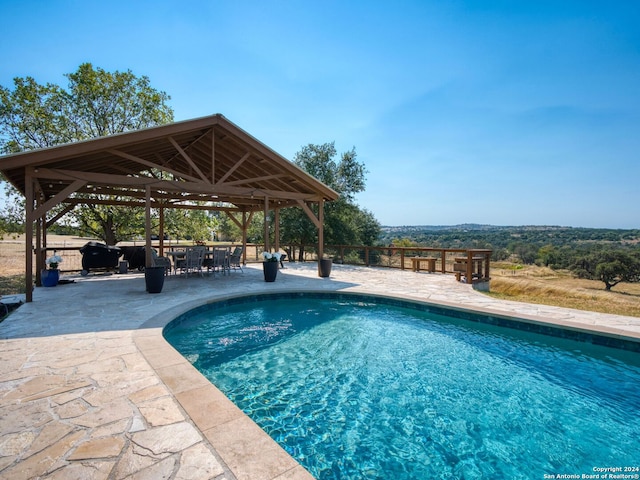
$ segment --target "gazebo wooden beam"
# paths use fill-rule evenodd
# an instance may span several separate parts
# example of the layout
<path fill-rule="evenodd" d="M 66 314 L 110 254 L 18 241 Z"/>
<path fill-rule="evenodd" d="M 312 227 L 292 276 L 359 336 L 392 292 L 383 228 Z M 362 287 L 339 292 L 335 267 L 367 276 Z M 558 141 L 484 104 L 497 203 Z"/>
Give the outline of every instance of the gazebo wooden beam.
<path fill-rule="evenodd" d="M 70 194 L 75 193 L 78 189 L 86 184 L 86 182 L 81 180 L 77 180 L 71 184 L 53 197 L 38 207 L 34 210 L 33 215 L 37 217 L 38 216 L 45 215 L 47 211 L 48 211 L 57 205 L 63 202 Z"/>
<path fill-rule="evenodd" d="M 298 204 L 303 210 L 307 215 L 309 219 L 313 222 L 316 227 L 316 228 L 320 228 L 320 222 L 317 216 L 316 215 L 307 204 L 306 202 L 302 201 L 298 201 Z"/>
<path fill-rule="evenodd" d="M 309 194 L 290 191 L 281 191 L 261 188 L 228 186 L 220 183 L 212 185 L 200 181 L 192 182 L 185 182 L 170 180 L 162 180 L 146 177 L 119 176 L 111 174 L 64 170 L 58 169 L 38 168 L 35 174 L 40 179 L 74 181 L 79 179 L 93 185 L 117 185 L 124 188 L 136 188 L 142 191 L 148 186 L 152 186 L 154 190 L 171 191 L 176 193 L 189 192 L 216 195 L 235 195 L 239 196 L 264 198 L 265 196 L 287 200 L 307 200 L 311 198 Z"/>
<path fill-rule="evenodd" d="M 281 178 L 285 178 L 287 176 L 283 174 L 274 174 L 272 175 L 267 175 L 259 177 L 248 178 L 229 182 L 224 182 L 223 185 L 228 186 L 242 185 L 245 184 L 252 183 Z"/>
<path fill-rule="evenodd" d="M 170 142 L 192 169 L 196 171 L 201 180 L 207 183 L 210 183 L 208 179 L 196 164 L 175 140 L 173 137 L 169 136 L 168 139 Z"/>
<path fill-rule="evenodd" d="M 217 211 L 223 211 L 237 213 L 247 210 L 239 207 L 227 207 L 207 205 L 180 204 L 163 202 L 151 199 L 151 208 L 178 209 L 200 210 Z M 144 198 L 139 201 L 127 200 L 117 200 L 82 198 L 72 198 L 61 202 L 63 203 L 75 206 L 84 204 L 89 205 L 112 205 L 128 207 L 143 207 L 147 204 Z M 262 206 L 256 208 L 262 211 Z"/>
<path fill-rule="evenodd" d="M 248 152 L 236 162 L 222 177 L 216 184 L 217 185 L 223 184 L 228 177 L 245 161 L 249 158 L 250 154 L 250 152 Z"/>
<path fill-rule="evenodd" d="M 154 163 L 127 153 L 117 150 L 113 149 L 108 151 L 114 155 L 139 163 L 153 169 L 154 168 L 159 168 L 158 164 Z M 200 181 L 200 179 L 178 171 L 165 166 L 161 169 L 174 175 L 174 177 L 182 178 L 196 182 Z"/>
<path fill-rule="evenodd" d="M 75 208 L 75 205 L 67 205 L 59 212 L 53 217 L 50 219 L 46 221 L 46 223 L 45 227 L 47 228 Z"/>

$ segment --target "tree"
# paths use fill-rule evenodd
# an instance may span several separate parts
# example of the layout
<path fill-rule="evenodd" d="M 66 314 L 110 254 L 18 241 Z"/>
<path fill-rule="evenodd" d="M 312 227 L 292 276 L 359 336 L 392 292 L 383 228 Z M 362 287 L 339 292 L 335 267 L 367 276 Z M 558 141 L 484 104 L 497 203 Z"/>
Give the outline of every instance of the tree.
<path fill-rule="evenodd" d="M 636 254 L 635 255 L 619 250 L 599 250 L 579 259 L 572 269 L 579 277 L 603 281 L 608 292 L 617 284 L 623 282 L 640 282 L 640 255 Z"/>
<path fill-rule="evenodd" d="M 131 71 L 110 73 L 100 68 L 94 68 L 91 63 L 84 63 L 73 73 L 64 75 L 68 80 L 68 88 L 64 89 L 54 84 L 39 85 L 32 77 L 14 78 L 14 90 L 0 86 L 0 153 L 13 153 L 109 135 L 173 122 L 173 110 L 166 104 L 170 98 L 166 93 L 152 88 L 148 76 L 137 77 Z M 97 226 L 96 235 L 109 244 L 124 234 L 115 230 L 119 226 L 126 230 L 142 230 L 142 223 L 131 224 L 138 221 L 138 215 L 131 212 L 132 208 L 124 209 L 96 205 L 77 209 L 72 213 L 74 222 L 91 230 Z"/>
<path fill-rule="evenodd" d="M 356 159 L 355 147 L 351 150 L 342 154 L 340 161 L 336 162 L 333 157 L 337 154 L 335 142 L 319 145 L 309 144 L 295 154 L 293 162 L 314 177 L 327 185 L 340 194 L 341 200 L 350 203 L 354 203 L 354 195 L 365 190 L 365 169 L 364 164 L 359 163 Z"/>
<path fill-rule="evenodd" d="M 173 122 L 173 111 L 166 103 L 170 98 L 167 94 L 151 88 L 148 76 L 136 77 L 131 71 L 110 73 L 100 68 L 94 69 L 91 63 L 83 63 L 75 73 L 65 74 L 69 81 L 68 91 L 54 84 L 39 85 L 32 77 L 14 78 L 14 91 L 0 86 L 0 148 L 3 153 L 13 153 L 119 133 Z"/>
<path fill-rule="evenodd" d="M 538 247 L 532 244 L 521 242 L 513 245 L 512 250 L 514 254 L 518 255 L 522 262 L 529 265 L 534 263 L 536 258 L 538 254 Z"/>
<path fill-rule="evenodd" d="M 373 245 L 379 237 L 380 225 L 371 213 L 359 207 L 355 202 L 355 194 L 365 190 L 365 165 L 357 161 L 355 148 L 342 154 L 338 162 L 334 158 L 337 153 L 334 142 L 319 145 L 309 144 L 301 149 L 294 157 L 293 162 L 308 173 L 333 189 L 340 195 L 340 199 L 325 204 L 324 219 L 324 238 L 326 244 L 354 244 Z M 301 209 L 287 208 L 281 212 L 282 238 L 284 243 L 312 244 L 317 242 L 317 232 L 315 226 Z M 302 261 L 304 253 L 302 249 L 299 254 Z"/>
<path fill-rule="evenodd" d="M 70 215 L 78 225 L 83 235 L 102 239 L 108 245 L 114 245 L 123 240 L 127 240 L 140 234 L 141 228 L 145 221 L 145 213 L 143 208 L 120 208 L 115 206 L 105 205 L 81 205 Z"/>
<path fill-rule="evenodd" d="M 211 238 L 212 232 L 217 230 L 218 226 L 218 218 L 207 211 L 196 209 L 191 210 L 183 209 L 173 209 L 165 211 L 165 231 L 170 233 L 173 237 L 180 238 L 184 238 L 196 241 L 205 241 Z"/>
<path fill-rule="evenodd" d="M 215 211 L 211 213 L 216 218 L 216 226 L 217 240 L 225 242 L 237 242 L 242 240 L 242 230 L 225 212 Z M 262 211 L 254 212 L 247 229 L 247 241 L 250 243 L 262 243 L 264 234 L 264 215 Z M 233 214 L 237 221 L 242 221 L 242 216 L 239 214 Z"/>
<path fill-rule="evenodd" d="M 538 250 L 536 259 L 535 263 L 543 266 L 552 267 L 558 263 L 558 256 L 557 248 L 552 245 L 544 245 Z"/>

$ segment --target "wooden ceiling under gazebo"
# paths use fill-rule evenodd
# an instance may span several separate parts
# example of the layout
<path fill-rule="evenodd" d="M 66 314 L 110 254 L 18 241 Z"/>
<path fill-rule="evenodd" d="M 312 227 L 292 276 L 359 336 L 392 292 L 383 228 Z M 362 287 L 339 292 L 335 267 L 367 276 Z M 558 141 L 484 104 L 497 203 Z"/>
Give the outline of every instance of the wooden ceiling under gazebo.
<path fill-rule="evenodd" d="M 0 171 L 26 198 L 26 251 L 32 251 L 35 230 L 36 252 L 46 246 L 46 227 L 79 204 L 99 204 L 146 207 L 146 240 L 149 253 L 151 244 L 151 208 L 202 208 L 227 212 L 243 231 L 243 243 L 246 243 L 246 229 L 253 213 L 275 211 L 275 248 L 279 246 L 278 209 L 295 206 L 302 208 L 318 228 L 318 257 L 323 255 L 323 238 L 324 202 L 338 199 L 337 193 L 278 154 L 221 115 L 216 115 L 84 141 L 0 157 Z M 31 301 L 33 255 L 26 255 L 27 301 Z M 45 219 L 49 210 L 61 204 L 65 207 L 55 218 Z M 41 255 L 36 255 L 37 272 L 43 267 Z M 268 227 L 265 221 L 266 246 L 269 250 Z M 163 221 L 160 214 L 160 236 L 162 240 Z M 313 203 L 318 205 L 315 213 Z"/>

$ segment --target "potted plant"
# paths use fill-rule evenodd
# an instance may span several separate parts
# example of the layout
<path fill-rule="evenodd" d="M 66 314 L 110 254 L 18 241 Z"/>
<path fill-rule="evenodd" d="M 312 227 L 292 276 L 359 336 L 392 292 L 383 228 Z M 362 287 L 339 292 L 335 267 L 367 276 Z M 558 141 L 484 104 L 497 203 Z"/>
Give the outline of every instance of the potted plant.
<path fill-rule="evenodd" d="M 53 287 L 57 285 L 59 281 L 59 272 L 58 268 L 59 264 L 63 261 L 62 256 L 57 255 L 54 250 L 54 255 L 46 259 L 46 264 L 48 265 L 48 269 L 43 269 L 41 272 L 41 282 L 44 287 Z"/>
<path fill-rule="evenodd" d="M 281 258 L 281 254 L 277 252 L 273 253 L 267 252 L 263 252 L 262 255 L 264 259 L 263 264 L 264 282 L 274 282 L 276 278 L 278 271 L 278 264 Z"/>
<path fill-rule="evenodd" d="M 163 286 L 165 277 L 166 267 L 164 266 L 152 266 L 145 268 L 145 281 L 146 291 L 149 293 L 161 293 Z"/>
<path fill-rule="evenodd" d="M 331 272 L 332 266 L 332 259 L 330 258 L 320 258 L 318 264 L 319 277 L 329 277 Z"/>

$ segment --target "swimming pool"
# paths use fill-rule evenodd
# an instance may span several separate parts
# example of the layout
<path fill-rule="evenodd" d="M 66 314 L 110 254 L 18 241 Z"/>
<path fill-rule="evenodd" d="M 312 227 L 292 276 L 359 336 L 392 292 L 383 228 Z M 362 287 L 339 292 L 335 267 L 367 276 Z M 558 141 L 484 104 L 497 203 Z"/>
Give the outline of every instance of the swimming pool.
<path fill-rule="evenodd" d="M 210 380 L 317 478 L 542 478 L 546 475 L 582 475 L 604 466 L 635 467 L 640 449 L 640 361 L 637 353 L 496 326 L 497 319 L 373 297 L 335 294 L 293 295 L 256 296 L 203 306 L 178 318 L 165 328 L 165 337 Z"/>

